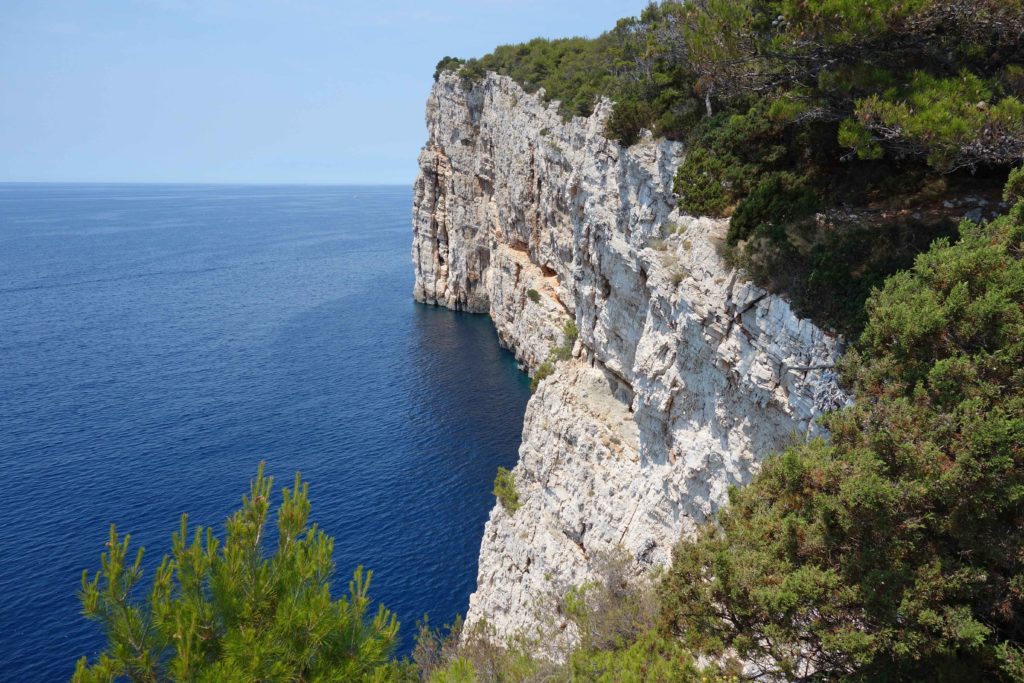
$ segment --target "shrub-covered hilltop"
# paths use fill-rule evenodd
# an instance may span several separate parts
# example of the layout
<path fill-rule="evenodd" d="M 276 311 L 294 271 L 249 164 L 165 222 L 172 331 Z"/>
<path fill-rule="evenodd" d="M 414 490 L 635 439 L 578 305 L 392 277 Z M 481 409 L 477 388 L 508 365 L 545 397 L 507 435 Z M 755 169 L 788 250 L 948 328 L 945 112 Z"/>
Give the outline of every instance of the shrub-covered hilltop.
<path fill-rule="evenodd" d="M 489 70 L 510 76 L 532 91 L 543 88 L 546 99 L 558 100 L 565 115 L 588 115 L 601 95 L 616 103 L 607 124 L 608 135 L 628 145 L 637 140 L 642 129 L 688 144 L 688 154 L 678 171 L 676 189 L 682 209 L 697 215 L 732 216 L 728 253 L 762 285 L 787 295 L 799 311 L 826 327 L 855 336 L 864 323 L 863 303 L 869 291 L 891 273 L 904 268 L 938 236 L 953 236 L 962 216 L 989 217 L 1007 175 L 1024 153 L 1024 11 L 1020 0 L 695 0 L 650 5 L 639 18 L 621 19 L 614 29 L 595 39 L 538 40 L 502 47 L 477 60 L 442 59 L 437 71 L 457 70 L 469 85 Z"/>

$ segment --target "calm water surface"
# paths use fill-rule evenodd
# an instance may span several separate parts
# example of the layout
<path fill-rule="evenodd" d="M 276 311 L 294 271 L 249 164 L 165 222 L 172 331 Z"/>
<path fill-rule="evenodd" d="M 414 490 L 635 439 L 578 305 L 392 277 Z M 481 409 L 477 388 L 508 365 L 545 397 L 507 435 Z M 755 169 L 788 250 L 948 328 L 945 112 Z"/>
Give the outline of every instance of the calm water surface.
<path fill-rule="evenodd" d="M 480 536 L 493 499 L 489 491 L 497 467 L 514 464 L 529 385 L 509 354 L 500 350 L 490 321 L 411 303 L 410 222 L 411 192 L 406 188 L 71 185 L 0 185 L 0 465 L 5 473 L 0 515 L 0 681 L 66 680 L 80 654 L 93 654 L 103 643 L 96 627 L 79 616 L 76 592 L 82 568 L 96 569 L 110 522 L 149 549 L 149 565 L 167 550 L 181 513 L 222 531 L 224 518 L 237 507 L 260 458 L 282 486 L 299 470 L 311 484 L 312 518 L 334 537 L 339 590 L 358 563 L 374 570 L 372 594 L 400 615 L 407 649 L 417 619 L 428 611 L 437 625 L 465 610 L 474 585 Z"/>

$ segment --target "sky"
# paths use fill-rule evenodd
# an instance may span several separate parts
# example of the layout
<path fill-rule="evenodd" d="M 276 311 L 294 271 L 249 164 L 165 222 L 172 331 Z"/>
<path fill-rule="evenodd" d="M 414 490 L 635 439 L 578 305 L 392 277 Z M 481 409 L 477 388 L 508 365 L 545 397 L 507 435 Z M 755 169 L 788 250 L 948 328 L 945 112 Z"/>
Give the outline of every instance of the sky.
<path fill-rule="evenodd" d="M 415 178 L 417 155 L 426 138 L 424 107 L 435 65 L 442 56 L 481 56 L 498 44 L 521 42 L 533 37 L 594 36 L 612 27 L 619 17 L 638 14 L 647 0 L 460 0 L 352 2 L 337 0 L 0 0 L 0 181 L 408 184 Z"/>

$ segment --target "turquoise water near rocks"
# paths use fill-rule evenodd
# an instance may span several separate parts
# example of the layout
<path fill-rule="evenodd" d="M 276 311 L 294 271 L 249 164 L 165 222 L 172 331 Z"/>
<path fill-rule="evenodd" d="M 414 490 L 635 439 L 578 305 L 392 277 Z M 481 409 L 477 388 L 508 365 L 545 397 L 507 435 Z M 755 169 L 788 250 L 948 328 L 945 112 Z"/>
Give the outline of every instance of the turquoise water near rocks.
<path fill-rule="evenodd" d="M 514 465 L 530 385 L 510 354 L 500 349 L 489 319 L 413 304 L 410 225 L 411 191 L 403 187 L 313 187 L 0 184 L 0 465 L 5 473 L 0 514 L 0 681 L 50 681 L 68 678 L 77 658 L 103 646 L 98 628 L 80 617 L 76 593 L 82 568 L 96 569 L 111 522 L 148 549 L 147 566 L 159 561 L 183 511 L 196 523 L 223 529 L 223 519 L 237 507 L 261 458 L 282 486 L 299 470 L 311 484 L 313 519 L 335 538 L 338 592 L 359 563 L 374 571 L 372 594 L 399 615 L 407 651 L 418 619 L 427 611 L 436 625 L 465 610 L 475 582 L 480 537 L 492 502 L 491 486 L 497 467 Z"/>

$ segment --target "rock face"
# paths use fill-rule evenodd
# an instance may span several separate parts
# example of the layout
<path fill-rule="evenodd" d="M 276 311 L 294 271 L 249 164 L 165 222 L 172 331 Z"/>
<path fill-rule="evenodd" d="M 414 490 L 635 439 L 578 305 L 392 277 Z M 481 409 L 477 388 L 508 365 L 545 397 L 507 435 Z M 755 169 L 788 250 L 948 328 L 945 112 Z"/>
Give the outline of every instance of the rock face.
<path fill-rule="evenodd" d="M 681 215 L 674 207 L 671 179 L 684 151 L 678 143 L 645 139 L 627 150 L 602 136 L 610 105 L 602 103 L 591 117 L 564 122 L 555 109 L 505 77 L 492 74 L 470 86 L 451 73 L 440 76 L 426 106 L 429 140 L 420 157 L 421 172 L 415 184 L 413 252 L 416 300 L 492 316 L 500 338 L 532 372 L 562 340 L 564 322 L 574 320 L 580 333 L 571 360 L 559 362 L 528 404 L 515 479 L 523 506 L 511 516 L 499 504 L 492 510 L 482 541 L 477 589 L 470 601 L 469 623 L 487 619 L 501 636 L 536 628 L 536 601 L 593 578 L 595 557 L 622 548 L 634 558 L 636 574 L 669 562 L 672 546 L 724 503 L 729 486 L 747 484 L 765 456 L 792 441 L 820 433 L 815 417 L 846 402 L 832 370 L 840 342 L 795 315 L 784 300 L 754 286 L 722 261 L 716 249 L 728 226 L 725 221 Z"/>

